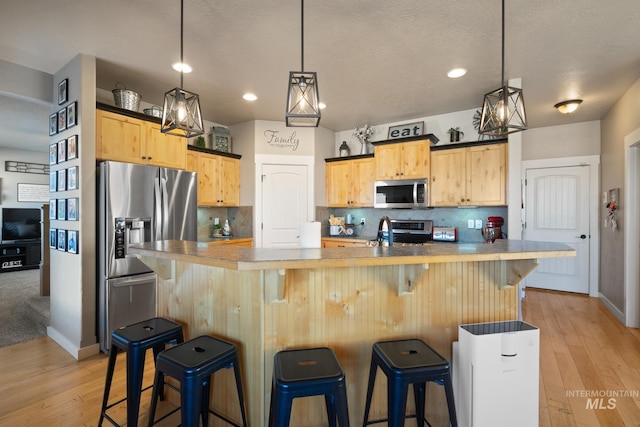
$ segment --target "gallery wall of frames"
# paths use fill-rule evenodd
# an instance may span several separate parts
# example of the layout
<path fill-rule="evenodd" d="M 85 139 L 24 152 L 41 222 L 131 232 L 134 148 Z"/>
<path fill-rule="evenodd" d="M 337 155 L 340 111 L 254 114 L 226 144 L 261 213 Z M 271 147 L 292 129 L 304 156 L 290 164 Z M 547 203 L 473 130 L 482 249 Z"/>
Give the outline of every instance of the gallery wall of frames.
<path fill-rule="evenodd" d="M 59 110 L 49 116 L 49 134 L 53 141 L 49 147 L 49 163 L 50 167 L 49 182 L 50 201 L 49 206 L 49 219 L 54 220 L 68 222 L 79 221 L 79 198 L 75 197 L 79 188 L 80 179 L 79 152 L 80 144 L 79 135 L 73 132 L 74 128 L 78 122 L 78 101 L 69 101 L 69 78 L 58 81 L 57 100 Z M 56 228 L 52 227 L 49 230 L 49 248 L 76 255 L 79 251 L 78 230 L 73 227 L 60 225 Z"/>

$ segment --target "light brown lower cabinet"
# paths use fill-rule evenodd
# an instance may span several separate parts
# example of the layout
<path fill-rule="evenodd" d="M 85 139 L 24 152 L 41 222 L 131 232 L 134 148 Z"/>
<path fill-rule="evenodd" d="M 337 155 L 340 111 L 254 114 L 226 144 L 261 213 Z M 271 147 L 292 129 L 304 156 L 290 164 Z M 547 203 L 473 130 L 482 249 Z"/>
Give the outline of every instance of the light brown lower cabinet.
<path fill-rule="evenodd" d="M 345 238 L 321 238 L 322 248 L 349 247 L 366 247 L 368 241 L 366 240 Z"/>
<path fill-rule="evenodd" d="M 236 246 L 253 247 L 253 239 L 251 238 L 237 238 L 239 239 L 222 240 L 209 242 L 209 245 L 223 245 Z"/>

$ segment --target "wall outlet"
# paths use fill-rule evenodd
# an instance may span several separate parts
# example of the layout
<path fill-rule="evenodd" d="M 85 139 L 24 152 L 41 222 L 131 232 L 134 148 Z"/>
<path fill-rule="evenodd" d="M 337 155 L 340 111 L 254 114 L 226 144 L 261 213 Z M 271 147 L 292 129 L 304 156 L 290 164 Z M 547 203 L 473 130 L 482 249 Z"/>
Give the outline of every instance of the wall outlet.
<path fill-rule="evenodd" d="M 474 221 L 473 219 L 469 219 L 468 222 L 468 227 L 469 229 L 473 229 L 474 227 Z"/>
<path fill-rule="evenodd" d="M 366 220 L 365 218 L 361 218 L 360 220 L 360 224 L 363 225 L 365 225 L 366 221 Z"/>
<path fill-rule="evenodd" d="M 475 229 L 482 229 L 482 220 L 480 219 L 476 219 L 475 222 Z"/>

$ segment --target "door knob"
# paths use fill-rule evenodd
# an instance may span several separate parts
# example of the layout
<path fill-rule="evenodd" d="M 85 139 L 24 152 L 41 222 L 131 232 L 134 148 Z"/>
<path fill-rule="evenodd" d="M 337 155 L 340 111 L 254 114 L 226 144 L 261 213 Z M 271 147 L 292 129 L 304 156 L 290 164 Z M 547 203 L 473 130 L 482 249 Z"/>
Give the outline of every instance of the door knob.
<path fill-rule="evenodd" d="M 584 234 L 579 235 L 581 236 L 575 236 L 578 238 L 582 239 L 586 239 L 587 236 Z"/>

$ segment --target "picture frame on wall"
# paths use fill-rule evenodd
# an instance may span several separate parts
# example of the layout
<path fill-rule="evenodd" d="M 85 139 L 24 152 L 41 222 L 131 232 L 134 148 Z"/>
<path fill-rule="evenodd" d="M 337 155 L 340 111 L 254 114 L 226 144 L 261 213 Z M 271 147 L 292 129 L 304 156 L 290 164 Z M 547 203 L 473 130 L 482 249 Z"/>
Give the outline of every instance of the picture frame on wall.
<path fill-rule="evenodd" d="M 50 172 L 50 179 L 49 188 L 50 192 L 56 192 L 57 190 L 57 171 L 54 171 Z"/>
<path fill-rule="evenodd" d="M 49 230 L 49 247 L 53 249 L 56 249 L 57 247 L 57 229 L 51 228 Z"/>
<path fill-rule="evenodd" d="M 78 198 L 69 198 L 71 199 L 67 199 L 67 220 L 72 221 L 77 221 L 78 219 Z"/>
<path fill-rule="evenodd" d="M 75 254 L 78 253 L 78 231 L 74 230 L 68 230 L 66 234 L 67 234 L 67 252 Z"/>
<path fill-rule="evenodd" d="M 62 140 L 57 143 L 58 147 L 57 148 L 57 154 L 58 156 L 57 159 L 58 164 L 67 160 L 66 151 L 67 140 Z"/>
<path fill-rule="evenodd" d="M 57 235 L 57 249 L 60 251 L 66 251 L 66 230 L 60 230 L 59 228 Z"/>
<path fill-rule="evenodd" d="M 78 155 L 78 148 L 77 143 L 78 139 L 78 135 L 71 135 L 67 140 L 67 160 L 77 159 Z"/>
<path fill-rule="evenodd" d="M 57 124 L 58 129 L 58 133 L 64 131 L 66 128 L 66 108 L 64 108 L 58 111 L 58 126 Z"/>
<path fill-rule="evenodd" d="M 57 219 L 60 220 L 66 220 L 66 199 L 58 199 L 57 202 Z"/>
<path fill-rule="evenodd" d="M 67 190 L 74 190 L 78 188 L 77 176 L 78 172 L 78 166 L 73 166 L 75 167 L 68 168 L 67 171 Z"/>
<path fill-rule="evenodd" d="M 49 154 L 49 164 L 51 165 L 55 165 L 57 162 L 57 143 L 55 143 L 50 145 Z"/>
<path fill-rule="evenodd" d="M 75 101 L 66 107 L 66 127 L 67 129 L 76 125 L 76 111 L 77 101 L 76 103 Z"/>
<path fill-rule="evenodd" d="M 62 105 L 68 101 L 68 79 L 63 79 L 58 85 L 58 105 Z"/>
<path fill-rule="evenodd" d="M 67 170 L 64 169 L 57 171 L 57 190 L 58 192 L 67 190 L 66 189 L 66 171 Z"/>
<path fill-rule="evenodd" d="M 49 218 L 50 220 L 54 220 L 57 219 L 57 200 L 55 199 L 51 199 L 49 202 Z"/>
<path fill-rule="evenodd" d="M 58 117 L 57 113 L 55 113 L 50 115 L 49 120 L 49 135 L 52 136 L 56 134 L 57 134 Z"/>

